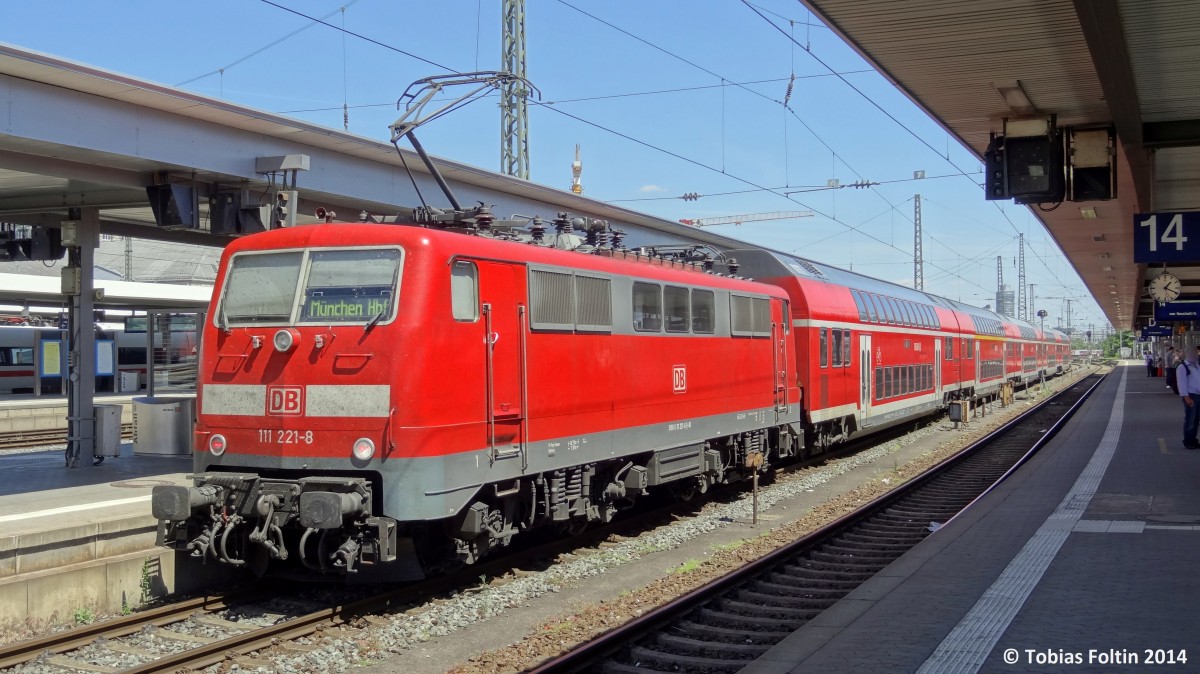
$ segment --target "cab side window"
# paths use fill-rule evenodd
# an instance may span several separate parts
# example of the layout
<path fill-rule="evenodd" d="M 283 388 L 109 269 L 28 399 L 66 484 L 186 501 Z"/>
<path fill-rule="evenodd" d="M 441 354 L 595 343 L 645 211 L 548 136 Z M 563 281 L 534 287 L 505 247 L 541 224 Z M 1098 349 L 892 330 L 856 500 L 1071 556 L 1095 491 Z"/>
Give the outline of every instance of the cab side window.
<path fill-rule="evenodd" d="M 475 263 L 461 260 L 455 262 L 451 268 L 451 286 L 452 316 L 457 321 L 472 322 L 478 319 L 479 305 L 477 268 Z"/>

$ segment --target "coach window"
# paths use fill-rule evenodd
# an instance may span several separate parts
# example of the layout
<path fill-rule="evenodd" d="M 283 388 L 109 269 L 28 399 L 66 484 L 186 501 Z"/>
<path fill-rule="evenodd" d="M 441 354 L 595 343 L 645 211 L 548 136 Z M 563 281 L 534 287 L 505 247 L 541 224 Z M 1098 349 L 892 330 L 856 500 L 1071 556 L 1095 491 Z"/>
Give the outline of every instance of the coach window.
<path fill-rule="evenodd" d="M 453 265 L 451 271 L 451 285 L 452 315 L 455 320 L 471 322 L 477 320 L 479 307 L 478 294 L 477 268 L 474 263 L 466 261 L 456 261 Z"/>
<path fill-rule="evenodd" d="M 835 328 L 836 329 L 832 329 L 832 367 L 842 367 L 842 357 L 843 331 Z"/>
<path fill-rule="evenodd" d="M 850 291 L 855 304 L 857 308 L 860 320 L 864 321 L 868 321 L 868 314 L 863 298 L 858 290 L 852 289 Z"/>
<path fill-rule="evenodd" d="M 883 398 L 884 369 L 881 367 L 876 367 L 874 372 L 875 374 L 875 399 L 879 400 Z"/>
<path fill-rule="evenodd" d="M 901 299 L 901 302 L 902 311 L 905 318 L 905 325 L 912 326 L 916 324 L 915 316 L 910 303 Z"/>
<path fill-rule="evenodd" d="M 819 333 L 819 350 L 820 357 L 819 365 L 823 368 L 828 366 L 828 337 L 826 328 L 820 328 Z"/>
<path fill-rule="evenodd" d="M 715 313 L 714 292 L 706 290 L 691 290 L 693 332 L 701 334 L 714 334 L 714 321 Z"/>
<path fill-rule="evenodd" d="M 951 337 L 944 337 L 944 352 L 945 360 L 953 360 L 953 351 L 954 339 Z"/>
<path fill-rule="evenodd" d="M 868 316 L 868 320 L 872 322 L 878 322 L 877 310 L 868 293 L 861 293 Z"/>
<path fill-rule="evenodd" d="M 887 302 L 885 297 L 877 295 L 874 297 L 879 307 L 879 322 L 882 324 L 887 324 L 891 322 L 890 314 L 891 310 Z"/>
<path fill-rule="evenodd" d="M 842 342 L 843 353 L 842 360 L 843 366 L 848 367 L 851 365 L 851 331 L 847 329 L 843 331 L 843 338 Z"/>
<path fill-rule="evenodd" d="M 633 286 L 632 302 L 633 324 L 635 330 L 646 332 L 660 332 L 662 325 L 662 298 L 660 286 L 654 284 L 635 282 Z"/>
<path fill-rule="evenodd" d="M 902 321 L 898 303 L 894 298 L 888 297 L 884 297 L 889 307 L 889 323 L 900 325 Z"/>
<path fill-rule="evenodd" d="M 666 325 L 666 331 L 670 333 L 688 333 L 690 329 L 690 305 L 688 289 L 680 287 L 666 286 L 664 290 L 664 314 Z"/>
<path fill-rule="evenodd" d="M 908 392 L 911 393 L 918 390 L 917 381 L 915 377 L 915 366 L 909 365 L 907 368 L 907 376 L 909 384 Z"/>
<path fill-rule="evenodd" d="M 869 311 L 872 321 L 880 323 L 884 321 L 882 309 L 878 301 L 878 298 L 872 293 L 864 293 L 864 296 L 867 301 Z"/>
<path fill-rule="evenodd" d="M 884 374 L 884 398 L 888 398 L 892 397 L 892 368 L 890 367 L 883 368 Z"/>

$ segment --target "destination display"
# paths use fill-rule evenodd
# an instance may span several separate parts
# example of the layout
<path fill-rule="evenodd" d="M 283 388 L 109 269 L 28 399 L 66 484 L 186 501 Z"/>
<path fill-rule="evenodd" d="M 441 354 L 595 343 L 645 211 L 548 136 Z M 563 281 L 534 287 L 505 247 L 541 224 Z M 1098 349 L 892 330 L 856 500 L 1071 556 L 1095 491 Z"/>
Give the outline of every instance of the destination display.
<path fill-rule="evenodd" d="M 358 322 L 369 321 L 373 319 L 384 320 L 390 317 L 392 299 L 390 286 L 366 286 L 364 287 L 308 288 L 305 294 L 305 301 L 300 321 L 305 322 Z"/>
<path fill-rule="evenodd" d="M 1200 320 L 1200 300 L 1183 300 L 1157 304 L 1155 304 L 1155 321 L 1190 320 Z"/>
<path fill-rule="evenodd" d="M 1141 334 L 1142 338 L 1157 337 L 1168 337 L 1172 335 L 1172 330 L 1170 326 L 1162 325 L 1155 325 L 1153 326 L 1145 326 L 1141 328 Z"/>

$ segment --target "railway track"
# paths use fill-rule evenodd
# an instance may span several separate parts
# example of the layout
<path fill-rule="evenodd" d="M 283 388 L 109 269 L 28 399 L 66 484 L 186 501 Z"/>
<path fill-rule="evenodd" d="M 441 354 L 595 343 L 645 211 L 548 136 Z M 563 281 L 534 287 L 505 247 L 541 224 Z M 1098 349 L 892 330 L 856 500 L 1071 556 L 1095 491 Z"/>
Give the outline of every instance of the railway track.
<path fill-rule="evenodd" d="M 538 565 L 539 561 L 598 545 L 611 536 L 634 535 L 697 506 L 676 502 L 633 514 L 568 541 L 557 540 L 529 547 L 452 574 L 413 584 L 394 586 L 383 592 L 332 592 L 321 598 L 297 599 L 305 590 L 299 586 L 277 585 L 239 592 L 196 598 L 21 643 L 0 647 L 0 671 L 23 665 L 28 668 L 11 671 L 38 673 L 92 671 L 135 673 L 193 671 L 231 659 L 247 667 L 270 666 L 270 661 L 254 657 L 255 652 L 271 647 L 299 652 L 311 647 L 288 643 L 327 628 L 355 622 L 398 606 L 412 605 L 478 584 L 480 576 L 497 577 L 515 569 Z M 823 459 L 862 449 L 860 440 Z M 872 442 L 887 441 L 890 433 Z"/>
<path fill-rule="evenodd" d="M 15 431 L 0 433 L 0 449 L 10 449 L 62 444 L 67 443 L 67 428 L 20 431 Z M 122 440 L 132 440 L 133 428 L 132 423 L 124 423 L 121 428 L 121 434 Z"/>
<path fill-rule="evenodd" d="M 1103 376 L 1091 375 L 1050 398 L 905 485 L 797 541 L 729 575 L 716 580 L 535 669 L 542 674 L 596 670 L 608 674 L 651 674 L 655 672 L 736 672 L 877 573 L 1006 477 L 1053 436 L 1095 389 Z"/>

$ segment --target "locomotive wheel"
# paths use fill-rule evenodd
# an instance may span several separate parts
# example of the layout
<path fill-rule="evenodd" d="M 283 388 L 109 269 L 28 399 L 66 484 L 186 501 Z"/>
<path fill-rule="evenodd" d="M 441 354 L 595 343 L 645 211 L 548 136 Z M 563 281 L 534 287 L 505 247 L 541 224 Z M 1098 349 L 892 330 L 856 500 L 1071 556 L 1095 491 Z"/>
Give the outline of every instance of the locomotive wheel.
<path fill-rule="evenodd" d="M 695 498 L 698 493 L 703 493 L 699 488 L 697 481 L 686 479 L 671 483 L 669 488 L 671 493 L 677 500 L 684 501 L 689 501 Z"/>

